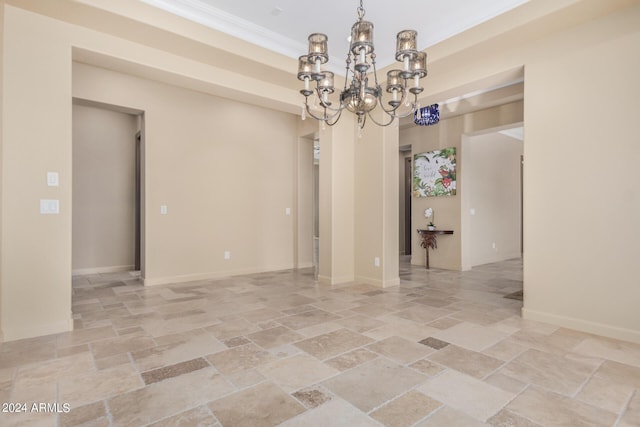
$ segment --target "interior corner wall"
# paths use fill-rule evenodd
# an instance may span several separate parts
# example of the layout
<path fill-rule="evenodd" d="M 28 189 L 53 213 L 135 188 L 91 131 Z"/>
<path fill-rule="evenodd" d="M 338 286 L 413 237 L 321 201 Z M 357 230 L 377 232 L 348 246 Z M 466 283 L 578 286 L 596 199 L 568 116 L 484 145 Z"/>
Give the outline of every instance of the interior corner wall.
<path fill-rule="evenodd" d="M 135 153 L 136 149 L 135 136 L 138 128 L 137 117 L 133 115 L 85 105 L 73 105 L 73 191 L 72 212 L 73 216 L 72 233 L 72 266 L 73 274 L 87 274 L 133 270 L 135 266 Z"/>
<path fill-rule="evenodd" d="M 640 56 L 637 51 L 640 44 L 640 4 L 631 8 L 571 30 L 551 40 L 541 41 L 525 68 L 525 154 L 524 181 L 525 191 L 524 222 L 524 317 L 640 343 L 640 290 L 637 267 L 640 251 L 640 148 L 637 125 L 640 109 L 638 98 L 640 91 Z"/>
<path fill-rule="evenodd" d="M 434 222 L 437 228 L 453 230 L 453 235 L 439 237 L 437 250 L 430 251 L 430 266 L 437 268 L 462 270 L 462 238 L 461 234 L 462 210 L 462 197 L 467 189 L 464 182 L 460 179 L 463 174 L 467 155 L 462 149 L 462 135 L 467 134 L 523 121 L 523 100 L 441 120 L 438 124 L 430 126 L 413 126 L 401 130 L 399 146 L 411 144 L 412 155 L 450 147 L 457 147 L 457 194 L 453 196 L 429 197 L 412 197 L 412 229 L 425 228 L 428 222 L 424 215 L 424 210 L 430 207 L 434 209 Z M 411 264 L 425 266 L 425 250 L 420 247 L 420 239 L 416 238 L 412 240 L 412 251 Z"/>

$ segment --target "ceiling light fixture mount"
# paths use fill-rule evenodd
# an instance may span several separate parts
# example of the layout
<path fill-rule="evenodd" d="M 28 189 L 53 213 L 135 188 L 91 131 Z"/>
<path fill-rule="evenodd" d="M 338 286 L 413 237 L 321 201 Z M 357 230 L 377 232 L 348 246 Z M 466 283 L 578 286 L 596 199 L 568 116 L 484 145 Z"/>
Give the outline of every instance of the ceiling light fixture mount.
<path fill-rule="evenodd" d="M 419 80 L 427 75 L 426 62 L 427 54 L 417 49 L 417 32 L 413 30 L 402 30 L 397 35 L 395 59 L 403 64 L 403 69 L 387 71 L 386 91 L 391 97 L 386 108 L 383 103 L 383 90 L 378 82 L 376 66 L 376 57 L 373 40 L 373 23 L 364 20 L 365 11 L 361 0 L 357 10 L 358 20 L 351 28 L 350 48 L 347 54 L 345 84 L 339 98 L 339 105 L 334 106 L 329 97 L 335 90 L 333 72 L 321 70 L 321 65 L 328 62 L 327 35 L 320 33 L 313 33 L 308 37 L 309 45 L 308 55 L 299 56 L 298 79 L 304 82 L 304 88 L 299 92 L 305 96 L 302 113 L 303 121 L 307 114 L 315 119 L 332 126 L 338 122 L 344 108 L 357 115 L 359 130 L 364 127 L 368 115 L 375 124 L 388 127 L 396 118 L 402 118 L 414 113 L 419 107 L 417 97 L 423 90 Z M 379 105 L 388 117 L 388 121 L 377 121 L 370 113 Z M 308 98 L 315 94 L 312 102 L 319 104 L 321 111 L 320 115 L 313 113 Z M 370 81 L 369 69 L 372 69 L 373 82 Z M 315 89 L 310 87 L 315 81 Z"/>

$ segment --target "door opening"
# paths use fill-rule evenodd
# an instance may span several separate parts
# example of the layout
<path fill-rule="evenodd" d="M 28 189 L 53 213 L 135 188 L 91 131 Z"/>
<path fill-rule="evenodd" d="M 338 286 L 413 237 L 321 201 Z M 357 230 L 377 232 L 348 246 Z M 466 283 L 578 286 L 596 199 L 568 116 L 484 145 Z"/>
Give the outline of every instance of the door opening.
<path fill-rule="evenodd" d="M 135 168 L 134 177 L 135 211 L 134 213 L 135 217 L 134 221 L 135 225 L 134 236 L 134 268 L 137 272 L 141 270 L 141 161 L 142 157 L 141 146 L 141 131 L 138 131 L 135 136 Z"/>
<path fill-rule="evenodd" d="M 73 99 L 72 178 L 72 276 L 144 271 L 144 117 L 141 111 L 84 100 Z"/>
<path fill-rule="evenodd" d="M 411 255 L 412 250 L 411 249 L 412 232 L 411 219 L 412 195 L 411 188 L 412 190 L 412 160 L 410 157 L 405 159 L 404 168 L 404 191 L 405 195 L 404 200 L 405 205 L 404 214 L 404 232 L 405 236 L 404 241 L 404 255 Z"/>

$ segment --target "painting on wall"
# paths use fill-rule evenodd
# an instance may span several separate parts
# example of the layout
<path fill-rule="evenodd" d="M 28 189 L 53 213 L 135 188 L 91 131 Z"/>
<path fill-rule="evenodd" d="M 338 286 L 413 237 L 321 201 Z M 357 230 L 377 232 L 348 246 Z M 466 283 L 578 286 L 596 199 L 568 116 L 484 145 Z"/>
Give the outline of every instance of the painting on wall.
<path fill-rule="evenodd" d="M 413 195 L 416 197 L 447 196 L 456 195 L 456 147 L 451 147 L 440 150 L 437 150 L 414 155 Z"/>

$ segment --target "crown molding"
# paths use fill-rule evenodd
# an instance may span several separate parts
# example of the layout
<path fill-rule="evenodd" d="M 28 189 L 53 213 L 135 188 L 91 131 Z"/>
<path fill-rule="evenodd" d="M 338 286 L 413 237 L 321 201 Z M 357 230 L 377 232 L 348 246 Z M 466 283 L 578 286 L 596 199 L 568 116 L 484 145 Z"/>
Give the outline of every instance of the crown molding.
<path fill-rule="evenodd" d="M 296 59 L 299 53 L 307 48 L 305 44 L 283 36 L 265 28 L 197 0 L 142 0 L 140 1 L 208 27 L 225 33 L 265 48 Z"/>
<path fill-rule="evenodd" d="M 144 3 L 213 29 L 275 52 L 297 60 L 300 55 L 308 50 L 307 44 L 281 35 L 275 32 L 197 0 L 140 0 Z M 332 71 L 337 75 L 344 75 L 344 66 L 333 67 L 329 65 L 328 69 Z M 332 56 L 328 64 L 340 64 L 342 61 L 338 58 Z"/>

